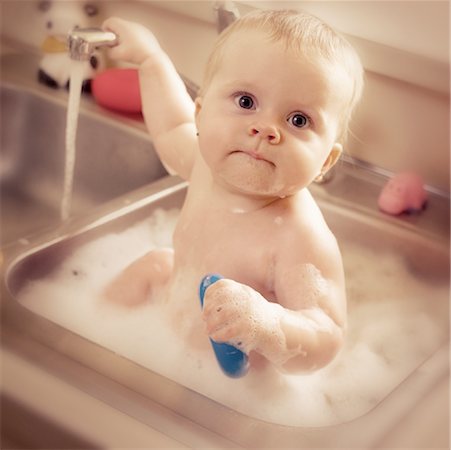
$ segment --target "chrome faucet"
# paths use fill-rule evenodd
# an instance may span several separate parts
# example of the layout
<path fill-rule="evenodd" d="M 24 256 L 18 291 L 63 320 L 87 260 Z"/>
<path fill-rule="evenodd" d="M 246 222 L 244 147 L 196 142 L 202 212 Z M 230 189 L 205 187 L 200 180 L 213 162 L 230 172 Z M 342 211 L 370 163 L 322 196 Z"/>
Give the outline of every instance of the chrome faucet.
<path fill-rule="evenodd" d="M 70 55 L 71 58 L 75 60 L 89 60 L 94 51 L 98 48 L 104 46 L 112 47 L 118 44 L 118 36 L 112 32 L 103 30 L 98 28 L 74 28 L 68 35 L 67 41 Z"/>
<path fill-rule="evenodd" d="M 232 23 L 239 18 L 240 14 L 236 6 L 233 1 L 216 1 L 214 5 L 214 10 L 216 14 L 217 24 L 217 28 L 219 34 Z"/>

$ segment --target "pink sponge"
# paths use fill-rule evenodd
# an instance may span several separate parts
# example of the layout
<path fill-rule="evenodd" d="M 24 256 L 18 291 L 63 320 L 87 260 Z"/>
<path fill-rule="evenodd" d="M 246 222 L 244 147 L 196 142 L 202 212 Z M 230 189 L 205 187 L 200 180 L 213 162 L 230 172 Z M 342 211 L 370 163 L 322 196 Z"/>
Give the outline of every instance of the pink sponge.
<path fill-rule="evenodd" d="M 98 74 L 92 81 L 91 87 L 93 96 L 97 103 L 103 107 L 117 111 L 128 113 L 140 113 L 142 108 L 139 83 L 138 70 L 130 68 L 115 68 L 113 69 L 108 69 Z"/>

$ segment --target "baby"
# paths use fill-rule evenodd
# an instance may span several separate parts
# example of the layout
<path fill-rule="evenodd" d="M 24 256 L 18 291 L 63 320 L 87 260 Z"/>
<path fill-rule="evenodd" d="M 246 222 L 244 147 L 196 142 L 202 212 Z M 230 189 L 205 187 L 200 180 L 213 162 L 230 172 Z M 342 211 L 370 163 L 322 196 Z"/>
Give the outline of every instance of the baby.
<path fill-rule="evenodd" d="M 332 360 L 343 344 L 346 327 L 346 295 L 341 255 L 335 239 L 307 188 L 312 181 L 326 173 L 338 161 L 352 111 L 359 99 L 363 83 L 362 67 L 354 50 L 344 39 L 315 17 L 292 11 L 260 11 L 243 16 L 221 34 L 210 57 L 199 96 L 192 102 L 174 67 L 151 32 L 142 26 L 116 18 L 109 18 L 103 26 L 119 36 L 119 45 L 109 51 L 112 58 L 138 64 L 144 117 L 156 149 L 164 164 L 190 183 L 173 239 L 174 249 L 154 250 L 130 265 L 107 289 L 107 296 L 115 301 L 135 305 L 147 300 L 154 289 L 165 289 L 181 335 L 196 347 L 209 348 L 208 336 L 215 341 L 231 343 L 249 355 L 251 369 L 256 370 L 270 364 L 287 373 L 306 372 L 321 368 Z M 220 273 L 224 278 L 207 288 L 202 312 L 198 296 L 200 280 L 208 273 Z"/>

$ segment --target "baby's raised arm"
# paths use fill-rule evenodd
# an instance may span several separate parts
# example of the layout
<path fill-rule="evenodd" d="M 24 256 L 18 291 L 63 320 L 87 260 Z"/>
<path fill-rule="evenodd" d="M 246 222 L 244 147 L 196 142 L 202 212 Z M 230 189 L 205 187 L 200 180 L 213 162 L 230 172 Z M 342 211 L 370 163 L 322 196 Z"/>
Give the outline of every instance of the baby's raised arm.
<path fill-rule="evenodd" d="M 111 18 L 104 21 L 103 28 L 111 31 L 118 35 L 119 44 L 108 52 L 113 60 L 119 60 L 139 65 L 139 76 L 143 113 L 146 124 L 157 151 L 163 163 L 182 177 L 188 179 L 190 175 L 197 146 L 196 128 L 194 121 L 194 104 L 187 91 L 183 82 L 167 54 L 163 51 L 154 35 L 142 25 L 117 18 Z"/>

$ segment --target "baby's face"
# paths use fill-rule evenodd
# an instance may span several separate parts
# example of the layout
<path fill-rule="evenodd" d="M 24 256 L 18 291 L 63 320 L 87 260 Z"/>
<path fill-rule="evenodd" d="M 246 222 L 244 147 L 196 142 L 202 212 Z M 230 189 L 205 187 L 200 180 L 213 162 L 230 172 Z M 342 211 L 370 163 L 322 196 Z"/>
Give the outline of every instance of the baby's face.
<path fill-rule="evenodd" d="M 351 91 L 351 81 L 340 69 L 328 67 L 312 59 L 308 60 L 292 50 L 287 50 L 282 43 L 271 43 L 261 31 L 241 31 L 227 44 L 222 61 L 204 95 L 198 102 L 197 122 L 200 150 L 214 177 L 225 186 L 234 190 L 251 195 L 277 197 L 291 195 L 309 184 L 320 172 L 331 151 L 339 153 L 340 147 L 335 141 L 339 131 L 340 117 Z"/>

